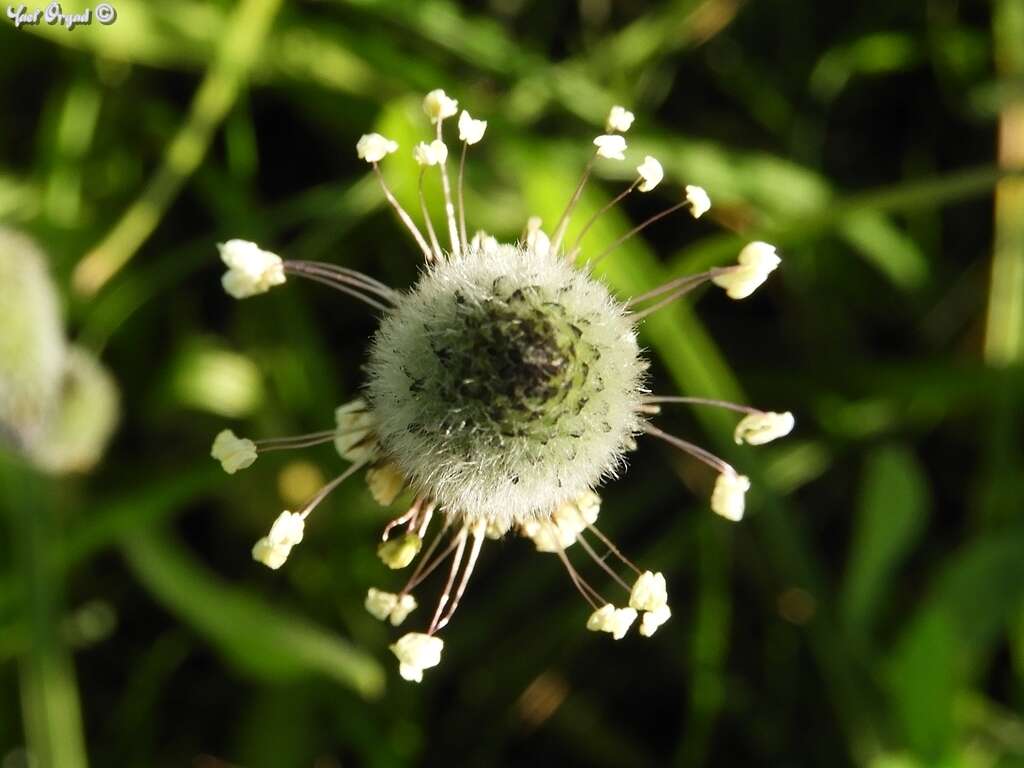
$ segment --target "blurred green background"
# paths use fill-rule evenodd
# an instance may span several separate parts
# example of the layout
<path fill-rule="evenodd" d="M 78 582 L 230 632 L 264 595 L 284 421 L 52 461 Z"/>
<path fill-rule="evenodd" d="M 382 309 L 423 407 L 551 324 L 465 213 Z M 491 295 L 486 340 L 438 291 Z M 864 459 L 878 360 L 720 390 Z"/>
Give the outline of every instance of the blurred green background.
<path fill-rule="evenodd" d="M 1024 765 L 1024 462 L 1021 418 L 1024 395 L 1024 182 L 1014 176 L 1024 165 L 1024 1 L 896 0 L 826 3 L 809 0 L 487 0 L 459 5 L 444 0 L 118 1 L 113 25 L 0 27 L 0 222 L 31 237 L 47 255 L 63 304 L 68 339 L 101 358 L 120 391 L 120 427 L 92 472 L 43 474 L 10 450 L 0 463 L 0 766 L 565 766 L 860 765 L 880 767 Z M 643 440 L 627 476 L 604 490 L 603 526 L 633 558 L 668 575 L 674 618 L 651 639 L 610 640 L 583 630 L 587 612 L 555 560 L 518 538 L 487 546 L 438 666 L 419 687 L 400 681 L 387 646 L 395 634 L 362 609 L 367 587 L 395 588 L 373 545 L 387 517 L 359 481 L 346 484 L 312 517 L 306 540 L 278 573 L 253 563 L 248 550 L 282 508 L 293 506 L 340 466 L 330 447 L 266 457 L 243 475 L 226 477 L 208 457 L 211 437 L 225 426 L 255 438 L 330 428 L 333 407 L 357 393 L 373 314 L 316 285 L 294 285 L 240 304 L 221 292 L 215 242 L 240 236 L 292 257 L 335 261 L 402 287 L 415 280 L 418 257 L 353 151 L 359 134 L 378 129 L 404 145 L 385 169 L 400 198 L 414 204 L 415 167 L 406 152 L 429 131 L 418 101 L 439 86 L 490 124 L 467 169 L 469 224 L 512 240 L 532 213 L 554 223 L 612 103 L 634 109 L 629 158 L 657 155 L 669 177 L 654 194 L 632 197 L 593 230 L 592 250 L 676 199 L 682 183 L 703 184 L 715 202 L 710 222 L 679 214 L 630 241 L 598 270 L 624 296 L 669 277 L 731 261 L 745 238 L 777 243 L 784 265 L 752 299 L 736 304 L 714 291 L 654 316 L 644 327 L 657 392 L 731 398 L 797 414 L 794 436 L 758 450 L 731 445 L 731 417 L 670 409 L 660 425 L 719 451 L 754 480 L 746 521 L 733 526 L 708 511 L 709 472 L 663 445 Z M 633 164 L 602 163 L 582 205 L 595 211 L 631 179 Z M 21 292 L 7 279 L 0 291 L 8 336 Z M 78 411 L 84 436 L 99 406 Z"/>

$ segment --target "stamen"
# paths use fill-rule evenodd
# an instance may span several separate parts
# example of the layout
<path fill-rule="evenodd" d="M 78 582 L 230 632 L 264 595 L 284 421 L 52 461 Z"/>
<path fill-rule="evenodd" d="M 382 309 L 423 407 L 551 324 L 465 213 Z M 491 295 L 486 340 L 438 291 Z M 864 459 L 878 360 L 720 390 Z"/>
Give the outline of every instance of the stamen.
<path fill-rule="evenodd" d="M 582 578 L 572 565 L 563 549 L 558 549 L 557 553 L 560 559 L 567 571 L 574 585 L 590 606 L 596 611 L 599 607 L 607 602 Z"/>
<path fill-rule="evenodd" d="M 442 528 L 435 536 L 423 554 L 419 557 L 417 565 L 405 586 L 399 594 L 406 594 L 420 584 L 455 548 L 455 541 L 440 555 L 431 563 L 430 558 L 439 545 L 450 526 L 450 520 L 446 520 Z"/>
<path fill-rule="evenodd" d="M 473 571 L 485 537 L 486 526 L 477 525 L 473 533 L 473 543 L 459 585 L 447 611 L 436 627 L 437 631 L 443 629 L 449 622 L 454 614 L 465 591 Z"/>
<path fill-rule="evenodd" d="M 610 552 L 614 554 L 626 565 L 639 575 L 642 573 L 641 569 L 628 559 L 622 553 L 611 540 L 596 527 L 597 526 L 592 524 L 587 526 L 601 541 L 608 548 Z"/>
<path fill-rule="evenodd" d="M 354 286 L 359 287 L 367 291 L 394 302 L 400 297 L 400 293 L 387 285 L 364 273 L 332 263 L 301 260 L 292 260 L 288 263 L 301 265 L 325 272 L 337 277 Z"/>
<path fill-rule="evenodd" d="M 449 229 L 449 235 L 452 247 L 452 251 L 455 256 L 461 255 L 461 251 L 460 242 L 455 219 L 455 210 L 452 198 L 450 183 L 447 168 L 447 157 L 440 163 L 441 171 L 442 186 L 445 203 L 445 211 Z M 443 141 L 442 136 L 442 126 L 443 120 L 439 119 L 436 125 L 437 139 Z"/>
<path fill-rule="evenodd" d="M 465 221 L 465 208 L 463 192 L 464 184 L 464 170 L 468 146 L 468 142 L 463 141 L 458 176 L 457 190 L 458 204 L 459 226 L 462 248 L 468 251 L 468 243 L 466 226 Z"/>
<path fill-rule="evenodd" d="M 588 260 L 588 264 L 595 265 L 616 249 L 624 242 L 659 220 L 691 204 L 687 201 L 683 201 L 654 215 L 631 230 L 616 240 L 595 258 Z"/>
<path fill-rule="evenodd" d="M 581 249 L 582 240 L 589 230 L 601 216 L 630 194 L 642 181 L 642 177 L 638 177 L 632 184 L 593 215 L 583 227 L 567 257 L 569 261 L 574 261 Z"/>
<path fill-rule="evenodd" d="M 443 610 L 450 599 L 451 591 L 461 563 L 467 538 L 467 530 L 464 526 L 458 533 L 456 539 L 456 547 L 450 572 L 444 590 L 439 598 L 438 605 L 433 618 L 426 634 L 433 635 L 437 630 L 439 621 Z"/>
<path fill-rule="evenodd" d="M 436 502 L 431 501 L 423 511 L 422 516 L 422 520 L 419 525 L 417 535 L 422 539 L 426 532 L 431 521 L 436 506 Z"/>
<path fill-rule="evenodd" d="M 694 444 L 669 434 L 650 424 L 645 424 L 642 429 L 647 433 L 663 440 L 723 473 L 738 474 L 732 466 L 708 451 Z"/>
<path fill-rule="evenodd" d="M 697 397 L 681 396 L 648 396 L 643 398 L 643 402 L 652 404 L 661 403 L 673 403 L 703 405 L 719 407 L 738 412 L 750 414 L 762 413 L 761 410 L 751 407 L 720 400 Z"/>
<path fill-rule="evenodd" d="M 594 163 L 597 157 L 596 153 L 589 158 L 580 180 L 573 194 L 556 227 L 554 234 L 552 238 L 551 253 L 556 254 L 557 253 L 569 224 L 571 215 L 581 196 L 586 183 L 592 171 Z"/>
<path fill-rule="evenodd" d="M 601 568 L 612 577 L 612 579 L 629 592 L 632 587 L 626 583 L 595 551 L 589 543 L 588 543 L 581 534 L 577 536 L 577 541 L 594 561 Z"/>
<path fill-rule="evenodd" d="M 627 300 L 626 306 L 630 307 L 647 300 L 677 289 L 687 285 L 691 282 L 700 282 L 710 279 L 716 275 L 719 270 L 710 270 L 705 272 L 692 275 L 687 275 L 672 279 L 653 289 L 641 294 L 634 296 Z"/>
<path fill-rule="evenodd" d="M 319 432 L 287 437 L 265 439 L 254 441 L 257 448 L 257 452 L 261 453 L 279 450 L 300 449 L 317 445 L 332 441 L 337 434 L 337 430 L 325 430 Z"/>
<path fill-rule="evenodd" d="M 377 162 L 373 162 L 372 165 L 380 183 L 386 199 L 414 238 L 424 255 L 425 259 L 429 262 L 432 257 L 431 250 L 417 227 L 410 217 L 401 206 L 388 187 L 380 170 Z"/>
<path fill-rule="evenodd" d="M 374 308 L 386 313 L 390 312 L 392 308 L 350 287 L 351 283 L 336 275 L 293 262 L 284 262 L 284 270 L 287 274 L 296 275 L 332 288 L 341 292 L 359 299 Z"/>
<path fill-rule="evenodd" d="M 686 284 L 682 287 L 671 293 L 667 297 L 644 309 L 637 312 L 630 313 L 630 318 L 636 322 L 662 309 L 678 300 L 701 285 L 705 281 L 703 279 Z"/>
<path fill-rule="evenodd" d="M 382 541 L 388 541 L 390 533 L 394 528 L 414 519 L 418 512 L 423 499 L 422 497 L 417 497 L 411 506 L 405 513 L 389 522 L 386 526 L 381 537 Z"/>
<path fill-rule="evenodd" d="M 351 465 L 347 470 L 324 486 L 298 513 L 304 519 L 337 487 L 345 480 L 366 465 L 369 461 L 363 461 Z"/>
<path fill-rule="evenodd" d="M 434 259 L 440 260 L 443 254 L 434 229 L 424 195 L 423 182 L 425 172 L 425 168 L 421 168 L 418 181 L 418 195 L 422 214 L 428 233 L 433 251 L 433 259 L 428 259 L 428 262 Z"/>

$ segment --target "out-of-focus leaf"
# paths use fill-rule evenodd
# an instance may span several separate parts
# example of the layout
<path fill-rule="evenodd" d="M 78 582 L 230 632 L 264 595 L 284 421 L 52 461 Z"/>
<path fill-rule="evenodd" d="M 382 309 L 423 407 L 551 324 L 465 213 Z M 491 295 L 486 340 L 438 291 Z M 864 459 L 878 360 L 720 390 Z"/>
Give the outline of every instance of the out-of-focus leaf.
<path fill-rule="evenodd" d="M 930 764 L 946 755 L 952 741 L 953 705 L 957 688 L 956 655 L 956 632 L 951 615 L 942 609 L 928 610 L 916 619 L 897 648 L 890 671 L 888 683 L 894 714 L 902 727 L 904 738 L 910 747 Z"/>
<path fill-rule="evenodd" d="M 263 381 L 258 367 L 250 358 L 216 344 L 210 340 L 194 339 L 175 357 L 168 377 L 172 395 L 178 404 L 232 418 L 240 418 L 253 412 L 262 404 L 264 397 Z"/>
<path fill-rule="evenodd" d="M 919 537 L 926 523 L 929 503 L 926 479 L 914 455 L 903 447 L 894 446 L 878 450 L 869 457 L 865 470 L 844 587 L 840 597 L 842 615 L 848 627 L 859 635 L 866 636 L 870 631 L 893 573 Z"/>
<path fill-rule="evenodd" d="M 811 76 L 810 89 L 822 100 L 831 100 L 843 89 L 851 78 L 859 74 L 866 75 L 887 74 L 903 70 L 918 63 L 922 56 L 921 45 L 909 35 L 898 32 L 877 32 L 859 37 L 850 44 L 829 49 L 819 61 Z"/>
<path fill-rule="evenodd" d="M 227 660 L 248 673 L 267 680 L 284 681 L 312 674 L 325 675 L 367 697 L 379 696 L 384 684 L 383 670 L 375 660 L 320 627 L 281 611 L 242 590 L 221 582 L 188 555 L 185 550 L 167 536 L 147 532 L 137 534 L 122 545 L 122 550 L 132 570 L 154 597 L 216 645 Z"/>
<path fill-rule="evenodd" d="M 921 287 L 928 275 L 928 264 L 919 246 L 881 214 L 870 211 L 860 211 L 845 218 L 839 227 L 842 236 L 898 287 L 907 290 Z"/>
<path fill-rule="evenodd" d="M 1024 597 L 1024 529 L 988 534 L 977 539 L 952 558 L 937 578 L 927 600 L 908 623 L 890 658 L 889 681 L 894 707 L 910 744 L 920 756 L 936 760 L 951 744 L 954 697 L 990 653 L 1001 629 L 1019 613 Z"/>

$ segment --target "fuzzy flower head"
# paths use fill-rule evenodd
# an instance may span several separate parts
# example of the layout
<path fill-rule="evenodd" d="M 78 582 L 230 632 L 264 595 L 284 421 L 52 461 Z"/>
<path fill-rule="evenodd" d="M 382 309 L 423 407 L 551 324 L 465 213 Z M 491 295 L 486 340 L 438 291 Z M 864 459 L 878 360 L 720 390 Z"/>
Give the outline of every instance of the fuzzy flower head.
<path fill-rule="evenodd" d="M 463 110 L 458 119 L 459 168 L 450 176 L 444 121 L 458 113 L 458 103 L 439 89 L 426 95 L 422 106 L 431 124 L 407 161 L 437 167 L 446 227 L 435 230 L 421 185 L 421 224 L 399 202 L 375 166 L 383 197 L 421 255 L 423 266 L 413 284 L 396 288 L 340 264 L 282 260 L 240 240 L 225 244 L 225 263 L 240 275 L 224 283 L 231 295 L 253 295 L 287 275 L 306 278 L 368 305 L 381 320 L 369 342 L 361 396 L 337 407 L 333 425 L 314 433 L 252 442 L 225 430 L 216 439 L 212 454 L 231 473 L 251 464 L 258 451 L 331 444 L 345 468 L 296 512 L 284 512 L 252 550 L 255 560 L 278 569 L 303 537 L 306 517 L 349 477 L 362 472 L 372 497 L 384 507 L 403 501 L 376 544 L 382 572 L 405 582 L 394 592 L 370 587 L 364 605 L 370 614 L 397 627 L 418 607 L 413 593 L 436 568 L 448 563 L 443 589 L 423 631 L 407 632 L 391 646 L 404 679 L 417 682 L 442 659 L 442 639 L 489 540 L 522 538 L 566 575 L 590 609 L 586 628 L 621 639 L 638 623 L 640 636 L 650 637 L 671 617 L 665 575 L 635 565 L 597 525 L 602 502 L 596 488 L 625 471 L 627 457 L 644 433 L 675 447 L 719 473 L 710 504 L 715 513 L 736 521 L 742 517 L 749 480 L 712 453 L 657 428 L 650 419 L 668 402 L 722 406 L 750 414 L 737 425 L 736 440 L 756 445 L 784 435 L 792 428 L 792 416 L 703 398 L 651 395 L 647 373 L 648 363 L 636 337 L 644 319 L 697 287 L 714 281 L 736 299 L 750 294 L 780 262 L 771 245 L 753 242 L 742 251 L 736 265 L 673 279 L 633 297 L 618 297 L 580 257 L 597 262 L 649 224 L 687 205 L 696 218 L 711 205 L 701 187 L 686 186 L 686 199 L 634 227 L 627 236 L 591 249 L 595 220 L 633 190 L 649 192 L 665 182 L 665 168 L 649 155 L 637 167 L 638 178 L 580 227 L 569 226 L 597 158 L 624 160 L 633 113 L 614 107 L 563 213 L 543 228 L 540 218 L 530 217 L 517 240 L 499 238 L 467 227 L 463 185 L 465 156 L 482 138 L 488 125 Z M 374 165 L 398 147 L 380 134 L 366 134 L 357 145 L 359 157 Z M 601 587 L 590 583 L 585 570 L 607 579 Z"/>

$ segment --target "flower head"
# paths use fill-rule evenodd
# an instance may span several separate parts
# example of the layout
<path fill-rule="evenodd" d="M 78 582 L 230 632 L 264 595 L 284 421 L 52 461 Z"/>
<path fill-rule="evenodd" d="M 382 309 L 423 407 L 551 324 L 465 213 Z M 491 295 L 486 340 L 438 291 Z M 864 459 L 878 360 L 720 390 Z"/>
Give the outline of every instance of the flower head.
<path fill-rule="evenodd" d="M 609 133 L 614 132 L 624 133 L 629 130 L 634 120 L 634 114 L 623 107 L 617 105 L 612 107 L 606 121 L 606 129 Z"/>
<path fill-rule="evenodd" d="M 271 287 L 282 284 L 286 281 L 281 258 L 273 253 L 260 249 L 255 243 L 238 239 L 233 239 L 218 245 L 221 258 L 229 270 L 222 276 L 222 285 L 227 293 L 237 299 L 247 298 L 268 291 Z"/>
<path fill-rule="evenodd" d="M 363 470 L 371 494 L 381 505 L 391 505 L 404 493 L 409 504 L 385 525 L 377 555 L 390 570 L 414 566 L 397 592 L 369 588 L 364 605 L 373 616 L 399 626 L 418 605 L 412 593 L 434 569 L 449 561 L 445 585 L 425 631 L 408 633 L 391 646 L 404 679 L 416 681 L 440 660 L 444 642 L 437 636 L 450 624 L 486 542 L 516 530 L 565 569 L 573 585 L 592 609 L 586 627 L 621 639 L 638 620 L 641 635 L 650 636 L 671 616 L 665 576 L 633 564 L 597 526 L 602 501 L 595 488 L 621 473 L 642 432 L 666 441 L 720 472 L 710 501 L 714 512 L 738 521 L 750 481 L 707 450 L 661 431 L 650 422 L 662 403 L 677 402 L 752 409 L 706 398 L 653 396 L 648 388 L 647 361 L 636 339 L 640 320 L 711 280 L 736 299 L 750 294 L 780 262 L 772 246 L 754 242 L 741 251 L 737 265 L 677 278 L 628 300 L 614 295 L 590 267 L 626 239 L 686 204 L 677 203 L 640 224 L 580 265 L 583 241 L 598 217 L 635 189 L 648 192 L 664 181 L 662 164 L 648 155 L 637 168 L 638 178 L 579 228 L 575 245 L 564 239 L 597 157 L 624 160 L 633 114 L 615 106 L 563 214 L 546 233 L 539 218 L 530 218 L 519 242 L 506 242 L 480 231 L 468 239 L 462 187 L 466 146 L 481 141 L 488 124 L 462 111 L 457 124 L 463 145 L 455 194 L 448 171 L 442 121 L 458 113 L 458 103 L 439 89 L 427 94 L 422 107 L 435 128 L 412 152 L 420 166 L 439 165 L 446 231 L 435 231 L 421 186 L 423 233 L 377 172 L 384 196 L 425 259 L 415 283 L 403 291 L 345 266 L 268 258 L 251 244 L 231 249 L 232 286 L 244 295 L 267 289 L 278 273 L 306 277 L 362 301 L 380 314 L 381 322 L 370 343 L 363 396 L 337 407 L 333 429 L 258 443 L 260 451 L 331 443 L 348 467 L 311 497 L 299 512 L 284 512 L 253 549 L 254 558 L 272 568 L 280 567 L 303 536 L 305 518 L 350 476 Z M 792 429 L 792 415 L 759 412 L 738 425 L 736 439 L 757 445 Z M 232 472 L 253 461 L 258 445 L 225 432 L 215 443 L 214 454 Z M 397 149 L 397 143 L 370 133 L 356 145 L 360 158 L 374 164 Z M 711 206 L 704 189 L 689 185 L 685 197 L 694 218 Z M 610 576 L 610 589 L 621 590 L 617 603 L 583 575 L 588 558 L 590 570 Z M 638 575 L 631 587 L 624 577 L 629 571 Z"/>
<path fill-rule="evenodd" d="M 401 676 L 408 681 L 421 682 L 424 669 L 430 668 L 439 664 L 444 643 L 440 638 L 422 633 L 407 633 L 390 647 L 392 651 L 399 661 L 399 671 Z"/>
<path fill-rule="evenodd" d="M 772 412 L 755 412 L 746 416 L 737 424 L 734 434 L 736 444 L 762 445 L 789 434 L 795 426 L 795 420 L 793 414 L 789 412 L 778 413 Z"/>
<path fill-rule="evenodd" d="M 211 456 L 221 463 L 222 467 L 227 474 L 233 474 L 252 465 L 257 460 L 257 452 L 255 443 L 251 440 L 237 437 L 231 430 L 227 429 L 218 433 L 212 445 Z"/>
<path fill-rule="evenodd" d="M 358 158 L 364 160 L 369 163 L 374 163 L 378 162 L 388 155 L 397 151 L 399 147 L 397 143 L 385 137 L 378 133 L 371 133 L 362 135 L 357 144 L 357 152 Z"/>
<path fill-rule="evenodd" d="M 765 282 L 770 273 L 776 269 L 781 262 L 774 246 L 756 240 L 744 247 L 738 256 L 738 266 L 731 267 L 712 278 L 715 283 L 725 289 L 728 296 L 733 299 L 743 299 L 752 294 L 756 288 Z"/>
<path fill-rule="evenodd" d="M 685 190 L 687 203 L 689 201 L 691 208 L 691 214 L 694 219 L 698 219 L 711 208 L 711 200 L 704 188 L 693 185 L 686 185 Z"/>
<path fill-rule="evenodd" d="M 431 123 L 436 123 L 447 118 L 455 115 L 458 110 L 458 101 L 450 98 L 446 94 L 443 89 L 435 89 L 427 94 L 423 102 L 423 110 L 430 119 Z"/>
<path fill-rule="evenodd" d="M 624 153 L 627 147 L 625 138 L 617 134 L 607 134 L 598 136 L 594 139 L 593 143 L 597 148 L 597 155 L 607 159 L 624 160 Z"/>
<path fill-rule="evenodd" d="M 662 180 L 664 176 L 663 168 L 658 160 L 648 154 L 641 165 L 636 169 L 642 180 L 638 187 L 641 192 L 647 192 L 653 190 Z"/>
<path fill-rule="evenodd" d="M 460 114 L 458 122 L 459 136 L 460 140 L 470 145 L 475 144 L 482 140 L 487 127 L 487 122 L 479 119 L 473 119 L 468 111 L 464 110 Z"/>
<path fill-rule="evenodd" d="M 748 477 L 727 471 L 720 474 L 716 481 L 711 498 L 711 507 L 714 512 L 731 521 L 740 521 L 744 514 L 746 492 L 750 489 L 750 482 Z"/>

